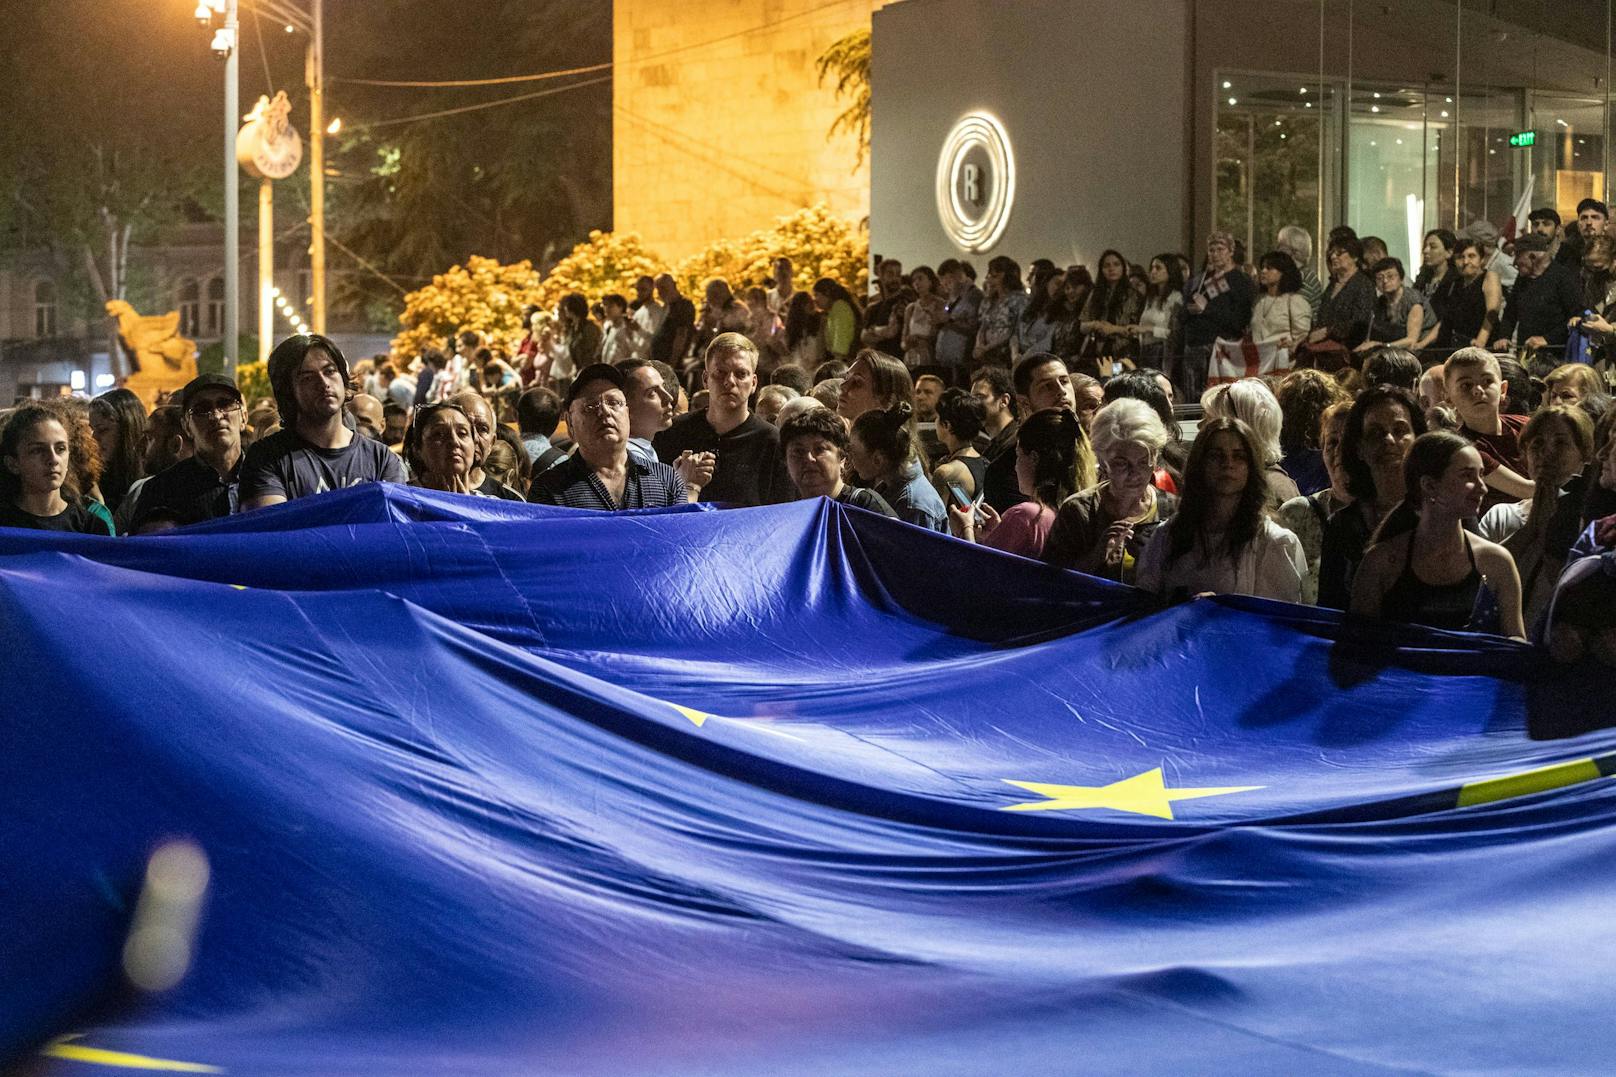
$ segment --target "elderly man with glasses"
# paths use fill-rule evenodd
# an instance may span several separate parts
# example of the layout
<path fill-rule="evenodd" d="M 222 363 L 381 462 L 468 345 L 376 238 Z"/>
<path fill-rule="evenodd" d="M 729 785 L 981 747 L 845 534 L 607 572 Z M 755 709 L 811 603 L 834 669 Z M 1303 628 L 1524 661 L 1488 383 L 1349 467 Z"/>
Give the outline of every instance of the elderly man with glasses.
<path fill-rule="evenodd" d="M 630 420 L 627 380 L 619 369 L 603 362 L 585 367 L 573 380 L 564 400 L 568 429 L 577 449 L 571 457 L 535 478 L 528 499 L 539 504 L 610 511 L 674 506 L 690 500 L 686 482 L 674 468 L 658 461 L 647 464 L 629 454 Z"/>

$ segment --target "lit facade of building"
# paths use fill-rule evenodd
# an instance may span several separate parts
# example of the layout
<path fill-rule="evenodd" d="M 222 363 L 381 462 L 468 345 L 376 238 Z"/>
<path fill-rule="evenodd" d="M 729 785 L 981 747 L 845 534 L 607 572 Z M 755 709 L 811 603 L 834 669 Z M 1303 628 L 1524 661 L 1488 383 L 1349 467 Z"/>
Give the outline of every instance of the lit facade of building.
<path fill-rule="evenodd" d="M 982 0 L 902 0 L 873 18 L 872 249 L 908 260 L 933 262 L 964 251 L 1095 264 L 1101 250 L 1114 246 L 1138 263 L 1167 250 L 1197 251 L 1213 227 L 1234 233 L 1255 261 L 1285 223 L 1301 224 L 1317 237 L 1340 222 L 1385 239 L 1392 252 L 1408 260 L 1429 227 L 1459 228 L 1480 217 L 1502 224 L 1530 182 L 1532 206 L 1555 206 L 1568 219 L 1580 197 L 1604 196 L 1611 160 L 1606 6 L 1587 0 L 1557 2 L 1402 0 L 1395 4 L 1322 0 L 1033 0 L 1009 6 Z M 1014 162 L 1013 206 L 995 245 L 973 249 L 952 240 L 939 211 L 938 157 L 960 119 L 980 112 L 1002 125 Z"/>
<path fill-rule="evenodd" d="M 866 217 L 869 207 L 868 163 L 855 168 L 857 149 L 851 134 L 827 135 L 843 105 L 837 101 L 833 83 L 820 86 L 815 60 L 835 41 L 868 25 L 877 0 L 825 4 L 822 0 L 712 0 L 694 5 L 669 4 L 663 0 L 614 0 L 613 152 L 614 230 L 639 233 L 650 250 L 669 260 L 684 257 L 719 239 L 734 238 L 773 224 L 776 218 L 820 202 L 852 221 Z"/>

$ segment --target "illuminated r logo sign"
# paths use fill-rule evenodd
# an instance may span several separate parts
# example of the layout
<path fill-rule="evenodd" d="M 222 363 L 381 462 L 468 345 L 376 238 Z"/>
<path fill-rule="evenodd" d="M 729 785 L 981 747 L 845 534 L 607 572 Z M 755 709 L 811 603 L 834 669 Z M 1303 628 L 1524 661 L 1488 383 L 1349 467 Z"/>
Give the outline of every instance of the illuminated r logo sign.
<path fill-rule="evenodd" d="M 967 163 L 963 169 L 964 198 L 971 203 L 978 206 L 982 205 L 981 178 L 981 173 L 979 165 Z"/>

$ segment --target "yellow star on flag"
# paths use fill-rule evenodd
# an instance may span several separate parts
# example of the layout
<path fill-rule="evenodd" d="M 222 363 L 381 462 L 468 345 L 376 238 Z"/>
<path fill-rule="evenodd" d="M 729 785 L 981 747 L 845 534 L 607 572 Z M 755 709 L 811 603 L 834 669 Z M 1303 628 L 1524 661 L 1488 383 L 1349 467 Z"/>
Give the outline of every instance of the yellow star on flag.
<path fill-rule="evenodd" d="M 668 703 L 667 705 L 694 723 L 699 729 L 707 720 L 717 716 L 678 704 Z"/>
<path fill-rule="evenodd" d="M 1102 809 L 1145 815 L 1169 820 L 1174 819 L 1172 801 L 1218 796 L 1254 790 L 1262 786 L 1169 789 L 1165 786 L 1162 769 L 1158 768 L 1101 787 L 1092 787 L 1006 780 L 1010 784 L 1043 796 L 1048 799 L 1009 805 L 1003 811 L 1030 811 Z"/>

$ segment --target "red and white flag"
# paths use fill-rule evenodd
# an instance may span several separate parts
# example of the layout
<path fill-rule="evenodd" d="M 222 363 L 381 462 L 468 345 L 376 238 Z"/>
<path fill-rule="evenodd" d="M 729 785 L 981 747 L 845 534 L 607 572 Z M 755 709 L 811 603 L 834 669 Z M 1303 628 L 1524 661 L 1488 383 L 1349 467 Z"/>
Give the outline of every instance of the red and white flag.
<path fill-rule="evenodd" d="M 1292 368 L 1292 357 L 1289 349 L 1280 346 L 1275 342 L 1256 343 L 1249 339 L 1233 340 L 1218 338 L 1210 359 L 1207 382 L 1208 387 L 1259 376 L 1288 373 Z"/>
<path fill-rule="evenodd" d="M 1531 205 L 1535 179 L 1529 172 L 1524 189 L 1514 208 L 1511 219 L 1506 222 L 1503 234 L 1504 241 L 1513 241 L 1517 236 L 1525 234 L 1529 229 L 1528 216 L 1532 209 Z"/>

